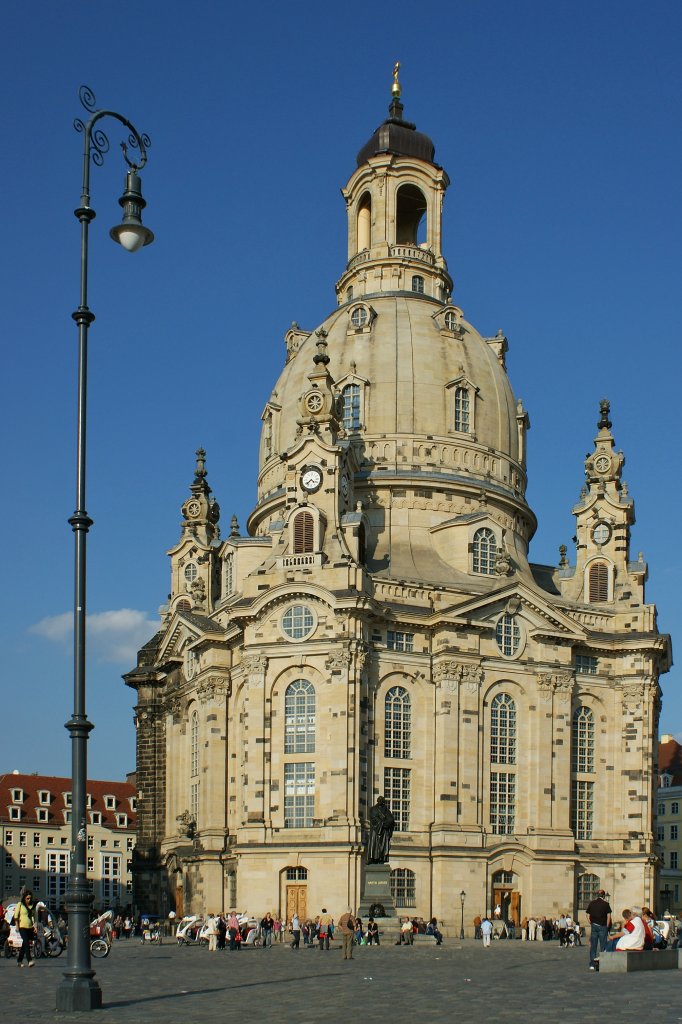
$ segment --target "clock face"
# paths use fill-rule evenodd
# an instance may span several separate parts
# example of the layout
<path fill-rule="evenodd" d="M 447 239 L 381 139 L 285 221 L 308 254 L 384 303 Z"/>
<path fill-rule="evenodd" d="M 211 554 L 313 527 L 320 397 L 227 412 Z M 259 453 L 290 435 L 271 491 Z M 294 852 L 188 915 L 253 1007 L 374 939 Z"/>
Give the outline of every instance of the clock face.
<path fill-rule="evenodd" d="M 601 474 L 606 474 L 609 470 L 611 466 L 611 460 L 609 456 L 604 454 L 601 454 L 596 457 L 594 461 L 594 465 L 597 472 Z"/>
<path fill-rule="evenodd" d="M 302 471 L 301 482 L 303 487 L 306 491 L 311 492 L 318 490 L 321 485 L 322 479 L 322 471 L 316 467 L 307 467 Z"/>
<path fill-rule="evenodd" d="M 592 537 L 596 544 L 601 545 L 605 544 L 609 539 L 611 530 L 605 522 L 599 522 L 593 530 Z"/>
<path fill-rule="evenodd" d="M 187 515 L 192 518 L 195 518 L 199 516 L 201 509 L 200 502 L 193 500 L 188 503 L 187 508 Z"/>

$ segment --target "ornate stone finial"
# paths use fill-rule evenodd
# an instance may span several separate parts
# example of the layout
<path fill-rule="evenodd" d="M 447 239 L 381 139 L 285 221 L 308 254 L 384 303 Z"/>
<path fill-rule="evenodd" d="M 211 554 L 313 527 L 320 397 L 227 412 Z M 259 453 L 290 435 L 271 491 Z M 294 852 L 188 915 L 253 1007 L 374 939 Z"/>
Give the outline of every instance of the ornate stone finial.
<path fill-rule="evenodd" d="M 317 352 L 313 358 L 313 361 L 316 366 L 320 365 L 325 366 L 329 363 L 330 358 L 326 351 L 328 342 L 326 341 L 327 333 L 324 328 L 320 328 L 316 332 L 317 341 L 316 342 Z"/>
<path fill-rule="evenodd" d="M 399 99 L 401 95 L 401 88 L 398 77 L 400 66 L 400 61 L 396 61 L 392 72 L 393 80 L 391 90 L 392 97 Z"/>
<path fill-rule="evenodd" d="M 198 480 L 202 480 L 206 477 L 207 473 L 205 466 L 206 452 L 203 448 L 196 449 L 196 461 L 195 478 Z"/>
<path fill-rule="evenodd" d="M 611 429 L 612 423 L 609 418 L 610 408 L 610 403 L 607 398 L 600 401 L 600 418 L 598 422 L 598 429 Z"/>
<path fill-rule="evenodd" d="M 238 520 L 236 515 L 233 515 L 231 519 L 231 528 L 230 537 L 240 537 Z"/>
<path fill-rule="evenodd" d="M 568 567 L 569 563 L 567 557 L 567 547 L 564 543 L 559 546 L 560 559 L 559 562 L 559 568 L 564 568 Z"/>

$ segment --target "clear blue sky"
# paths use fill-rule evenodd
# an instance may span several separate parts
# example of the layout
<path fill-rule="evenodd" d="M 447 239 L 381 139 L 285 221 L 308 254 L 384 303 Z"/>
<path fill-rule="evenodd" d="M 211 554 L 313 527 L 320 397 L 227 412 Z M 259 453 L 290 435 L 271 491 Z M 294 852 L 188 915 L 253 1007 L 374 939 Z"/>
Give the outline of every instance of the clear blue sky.
<path fill-rule="evenodd" d="M 313 330 L 335 306 L 333 286 L 345 263 L 345 210 L 339 190 L 353 171 L 356 153 L 386 114 L 393 61 L 401 59 L 405 115 L 430 135 L 453 183 L 446 197 L 444 247 L 455 282 L 455 299 L 482 334 L 507 333 L 511 382 L 530 412 L 529 499 L 541 523 L 530 553 L 535 561 L 557 563 L 559 543 L 570 543 L 585 454 L 593 446 L 599 399 L 607 395 L 637 514 L 631 547 L 650 563 L 649 599 L 658 603 L 660 628 L 679 637 L 682 548 L 677 533 L 682 496 L 679 476 L 681 67 L 682 7 L 678 0 L 461 0 L 421 7 L 414 0 L 340 8 L 326 3 L 100 2 L 27 3 L 8 5 L 3 16 L 3 211 L 6 241 L 2 255 L 4 362 L 2 453 L 6 553 L 1 615 L 5 722 L 0 769 L 65 774 L 71 769 L 66 722 L 71 712 L 72 533 L 66 521 L 74 508 L 76 328 L 69 317 L 78 300 L 79 226 L 72 214 L 80 195 L 82 138 L 72 129 L 81 82 L 93 87 L 99 106 L 116 109 L 153 138 L 143 182 L 155 244 L 132 257 L 111 243 L 107 230 L 118 220 L 123 174 L 116 123 L 108 122 L 112 152 L 92 174 L 91 306 L 97 318 L 91 330 L 88 511 L 95 521 L 89 543 L 88 711 L 96 726 L 90 746 L 90 776 L 119 778 L 134 767 L 133 693 L 121 683 L 169 590 L 167 550 L 176 542 L 197 446 L 206 446 L 210 483 L 222 507 L 224 530 L 235 511 L 242 526 L 254 502 L 260 415 L 284 360 L 283 335 L 293 319 Z M 676 668 L 665 678 L 662 730 L 682 734 L 682 702 Z"/>

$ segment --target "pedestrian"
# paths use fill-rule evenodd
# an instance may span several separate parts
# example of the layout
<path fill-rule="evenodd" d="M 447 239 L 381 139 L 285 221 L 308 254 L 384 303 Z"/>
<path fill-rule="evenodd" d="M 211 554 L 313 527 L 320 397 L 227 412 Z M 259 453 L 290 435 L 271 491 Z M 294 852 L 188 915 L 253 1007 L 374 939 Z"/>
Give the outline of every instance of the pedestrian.
<path fill-rule="evenodd" d="M 605 950 L 609 931 L 612 924 L 612 910 L 606 899 L 605 890 L 599 889 L 595 898 L 589 904 L 586 910 L 588 920 L 591 926 L 589 962 L 589 970 L 596 970 L 596 960 L 599 949 Z"/>
<path fill-rule="evenodd" d="M 436 945 L 441 945 L 443 941 L 443 937 L 441 932 L 438 927 L 437 918 L 433 917 L 430 921 L 427 930 L 427 934 L 432 934 L 436 940 Z"/>
<path fill-rule="evenodd" d="M 558 928 L 559 944 L 560 948 L 567 948 L 567 936 L 568 922 L 565 914 L 562 911 L 557 923 Z"/>
<path fill-rule="evenodd" d="M 274 937 L 276 942 L 282 942 L 282 922 L 279 915 L 274 919 L 273 929 L 274 931 Z"/>
<path fill-rule="evenodd" d="M 356 922 L 353 916 L 352 910 L 349 906 L 340 918 L 338 925 L 341 933 L 343 953 L 343 960 L 349 960 L 353 959 L 353 944 Z"/>
<path fill-rule="evenodd" d="M 208 914 L 207 926 L 208 946 L 209 951 L 216 951 L 217 949 L 218 930 L 217 925 L 217 920 L 214 914 Z"/>
<path fill-rule="evenodd" d="M 367 945 L 370 946 L 374 943 L 378 946 L 380 945 L 378 924 L 371 916 L 368 921 L 367 932 Z"/>
<path fill-rule="evenodd" d="M 490 946 L 491 938 L 493 927 L 491 920 L 486 915 L 481 922 L 481 930 L 483 945 L 484 949 Z"/>
<path fill-rule="evenodd" d="M 240 949 L 240 942 L 238 945 L 237 936 L 241 934 L 239 920 L 235 911 L 232 911 L 229 917 L 227 923 L 230 945 L 230 951 L 234 951 Z"/>
<path fill-rule="evenodd" d="M 224 912 L 221 912 L 216 921 L 217 935 L 217 949 L 221 951 L 225 950 L 226 943 L 227 925 Z"/>
<path fill-rule="evenodd" d="M 35 911 L 33 901 L 33 895 L 30 890 L 26 890 L 15 908 L 14 915 L 15 925 L 19 931 L 22 941 L 18 957 L 18 967 L 23 967 L 24 956 L 30 969 L 34 966 L 31 953 L 31 946 L 35 933 Z"/>
<path fill-rule="evenodd" d="M 295 912 L 291 921 L 291 929 L 293 938 L 292 945 L 292 949 L 299 949 L 300 947 L 301 927 L 300 920 L 297 914 Z"/>
<path fill-rule="evenodd" d="M 481 939 L 481 926 L 482 920 L 481 916 L 477 914 L 473 920 L 474 928 L 474 939 L 477 940 Z"/>
<path fill-rule="evenodd" d="M 270 947 L 272 943 L 272 938 L 274 923 L 272 914 L 268 911 L 260 923 L 261 937 L 262 946 L 264 949 Z"/>
<path fill-rule="evenodd" d="M 319 950 L 325 949 L 329 951 L 329 945 L 330 937 L 333 925 L 333 920 L 331 916 L 327 911 L 326 908 L 322 908 L 322 913 L 319 918 L 318 931 Z"/>

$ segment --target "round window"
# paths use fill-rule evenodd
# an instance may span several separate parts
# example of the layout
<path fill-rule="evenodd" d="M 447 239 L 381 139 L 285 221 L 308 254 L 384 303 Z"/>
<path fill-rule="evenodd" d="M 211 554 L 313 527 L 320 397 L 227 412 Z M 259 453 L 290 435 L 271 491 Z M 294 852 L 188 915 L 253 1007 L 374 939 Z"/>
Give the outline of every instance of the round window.
<path fill-rule="evenodd" d="M 287 637 L 292 640 L 302 640 L 311 634 L 315 627 L 315 618 L 310 608 L 304 605 L 293 605 L 283 614 L 281 622 L 282 630 Z"/>
<path fill-rule="evenodd" d="M 496 627 L 496 642 L 501 654 L 507 657 L 512 657 L 518 652 L 521 642 L 521 631 L 515 616 L 505 613 L 498 621 Z"/>
<path fill-rule="evenodd" d="M 196 579 L 198 574 L 198 570 L 196 564 L 191 562 L 184 568 L 184 576 L 187 582 L 192 583 Z"/>
<path fill-rule="evenodd" d="M 610 528 L 605 522 L 600 522 L 595 527 L 592 533 L 593 540 L 596 544 L 601 546 L 608 542 L 611 534 Z"/>

